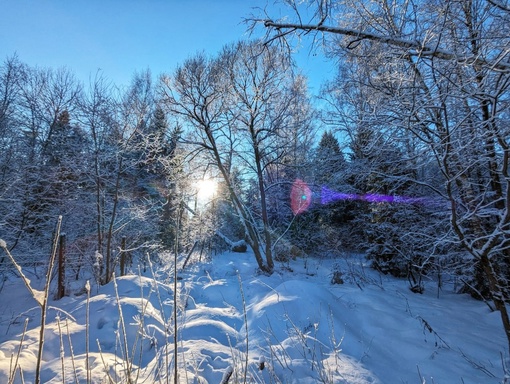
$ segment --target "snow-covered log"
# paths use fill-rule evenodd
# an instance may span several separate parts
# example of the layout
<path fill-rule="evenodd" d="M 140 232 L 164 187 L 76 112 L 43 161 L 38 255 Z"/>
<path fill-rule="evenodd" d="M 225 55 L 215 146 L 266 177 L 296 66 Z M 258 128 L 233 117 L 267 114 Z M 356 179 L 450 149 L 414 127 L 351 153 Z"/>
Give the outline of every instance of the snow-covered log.
<path fill-rule="evenodd" d="M 231 251 L 236 252 L 243 253 L 247 251 L 247 245 L 245 240 L 233 241 L 231 240 L 220 231 L 215 232 L 229 247 Z"/>

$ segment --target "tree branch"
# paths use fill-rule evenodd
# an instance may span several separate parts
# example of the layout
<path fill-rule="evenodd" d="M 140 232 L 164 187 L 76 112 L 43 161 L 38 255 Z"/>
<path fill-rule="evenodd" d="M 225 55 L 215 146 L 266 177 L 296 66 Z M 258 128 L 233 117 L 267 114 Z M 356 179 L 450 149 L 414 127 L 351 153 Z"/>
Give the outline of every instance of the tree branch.
<path fill-rule="evenodd" d="M 510 7 L 507 6 L 501 2 L 496 0 L 487 0 L 490 4 L 506 12 L 510 12 Z"/>
<path fill-rule="evenodd" d="M 271 38 L 269 42 L 284 36 L 289 33 L 298 30 L 309 32 L 316 31 L 355 37 L 356 41 L 363 40 L 375 41 L 393 46 L 416 51 L 408 54 L 424 57 L 433 57 L 443 60 L 454 61 L 468 65 L 478 65 L 488 67 L 491 69 L 506 72 L 510 72 L 510 63 L 504 62 L 500 59 L 492 61 L 483 58 L 472 56 L 460 56 L 452 52 L 433 47 L 416 40 L 410 40 L 393 37 L 337 27 L 333 27 L 320 24 L 316 25 L 307 25 L 287 23 L 278 23 L 271 20 L 265 20 L 263 25 L 267 28 L 272 28 L 278 31 L 277 35 Z"/>

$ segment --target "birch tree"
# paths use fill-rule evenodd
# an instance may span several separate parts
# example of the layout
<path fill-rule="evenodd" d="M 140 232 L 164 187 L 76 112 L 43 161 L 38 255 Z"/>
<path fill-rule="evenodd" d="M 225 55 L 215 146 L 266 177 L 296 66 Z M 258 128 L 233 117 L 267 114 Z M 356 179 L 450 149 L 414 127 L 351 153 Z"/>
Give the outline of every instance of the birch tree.
<path fill-rule="evenodd" d="M 177 69 L 173 77 L 165 79 L 166 100 L 170 110 L 183 118 L 187 126 L 191 129 L 189 141 L 205 152 L 218 169 L 245 229 L 247 240 L 254 252 L 259 268 L 271 274 L 274 266 L 271 227 L 268 214 L 267 175 L 269 168 L 281 160 L 282 151 L 277 148 L 278 135 L 289 121 L 288 108 L 296 101 L 291 93 L 285 90 L 292 89 L 293 80 L 291 68 L 285 56 L 278 49 L 267 49 L 257 43 L 243 42 L 226 47 L 215 59 L 200 54 L 190 59 Z M 253 185 L 251 199 L 243 200 L 242 191 L 234 181 L 233 169 L 240 171 L 239 179 L 245 184 L 251 180 Z"/>
<path fill-rule="evenodd" d="M 238 142 L 229 130 L 229 117 L 224 107 L 226 84 L 219 62 L 200 54 L 188 60 L 180 67 L 176 71 L 173 78 L 164 78 L 166 100 L 169 110 L 183 118 L 184 122 L 191 130 L 190 142 L 206 152 L 217 167 L 224 180 L 230 196 L 246 230 L 248 242 L 253 249 L 258 264 L 261 270 L 269 272 L 272 268 L 264 260 L 261 251 L 260 239 L 257 227 L 250 214 L 241 199 L 240 191 L 236 189 L 231 177 L 233 149 Z"/>

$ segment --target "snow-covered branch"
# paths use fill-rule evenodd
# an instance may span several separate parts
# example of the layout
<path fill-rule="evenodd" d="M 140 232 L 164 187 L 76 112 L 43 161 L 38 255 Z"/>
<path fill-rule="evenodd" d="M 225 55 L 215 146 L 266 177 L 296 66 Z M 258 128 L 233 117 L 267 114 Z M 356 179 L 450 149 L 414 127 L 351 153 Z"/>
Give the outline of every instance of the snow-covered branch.
<path fill-rule="evenodd" d="M 427 45 L 422 41 L 406 39 L 361 31 L 362 30 L 349 29 L 324 25 L 316 25 L 285 23 L 279 23 L 268 19 L 264 21 L 264 27 L 274 29 L 277 31 L 276 35 L 269 39 L 267 43 L 284 37 L 288 34 L 297 31 L 302 31 L 311 32 L 316 31 L 354 37 L 355 39 L 349 45 L 362 40 L 368 40 L 406 49 L 408 55 L 413 56 L 438 58 L 442 60 L 455 61 L 461 64 L 483 66 L 493 70 L 502 71 L 506 72 L 510 71 L 510 63 L 501 59 L 507 56 L 508 52 L 504 52 L 502 56 L 495 60 L 488 60 L 482 57 L 476 56 L 462 56 L 450 51 Z"/>

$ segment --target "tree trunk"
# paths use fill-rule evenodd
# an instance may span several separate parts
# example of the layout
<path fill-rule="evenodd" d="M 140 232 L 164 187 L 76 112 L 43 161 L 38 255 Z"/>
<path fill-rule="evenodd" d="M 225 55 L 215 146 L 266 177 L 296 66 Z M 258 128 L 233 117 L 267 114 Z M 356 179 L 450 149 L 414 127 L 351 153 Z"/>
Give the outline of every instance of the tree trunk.
<path fill-rule="evenodd" d="M 257 173 L 258 185 L 260 195 L 261 213 L 264 231 L 265 249 L 265 255 L 268 269 L 272 272 L 274 265 L 272 254 L 272 241 L 269 226 L 267 209 L 267 205 L 264 182 L 264 178 L 261 161 L 262 161 L 258 145 L 257 140 L 253 127 L 253 122 L 250 129 L 252 135 L 252 139 L 254 143 L 254 150 L 256 169 Z"/>
<path fill-rule="evenodd" d="M 252 222 L 249 215 L 236 192 L 231 182 L 229 174 L 222 160 L 217 147 L 216 141 L 209 128 L 205 126 L 205 131 L 207 135 L 216 163 L 225 182 L 231 199 L 237 211 L 241 218 L 242 223 L 245 229 L 247 237 L 247 242 L 253 250 L 259 268 L 264 272 L 269 273 L 273 273 L 273 265 L 265 265 L 261 252 L 259 236 L 255 223 Z"/>
<path fill-rule="evenodd" d="M 497 310 L 499 311 L 502 322 L 507 339 L 508 345 L 510 351 L 510 320 L 509 316 L 504 299 L 504 293 L 501 288 L 498 278 L 495 272 L 492 264 L 490 259 L 485 255 L 481 255 L 480 262 L 482 267 L 488 280 L 489 287 L 491 292 L 491 297 Z"/>
<path fill-rule="evenodd" d="M 113 272 L 111 269 L 112 265 L 111 258 L 111 246 L 113 238 L 114 226 L 117 212 L 119 192 L 121 172 L 122 168 L 123 160 L 121 155 L 119 162 L 116 178 L 114 194 L 113 205 L 109 226 L 107 234 L 106 255 L 105 260 L 106 267 L 104 279 L 105 284 L 109 282 L 111 278 Z"/>

